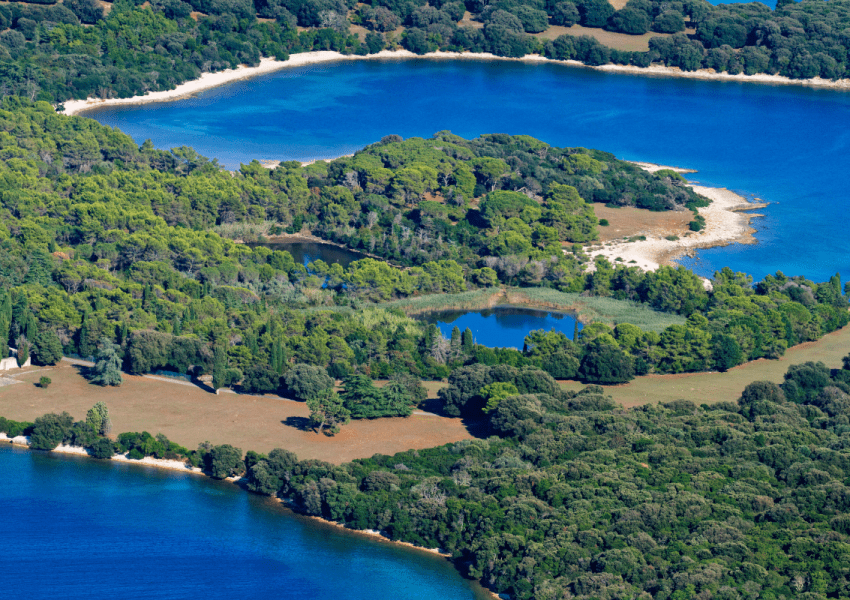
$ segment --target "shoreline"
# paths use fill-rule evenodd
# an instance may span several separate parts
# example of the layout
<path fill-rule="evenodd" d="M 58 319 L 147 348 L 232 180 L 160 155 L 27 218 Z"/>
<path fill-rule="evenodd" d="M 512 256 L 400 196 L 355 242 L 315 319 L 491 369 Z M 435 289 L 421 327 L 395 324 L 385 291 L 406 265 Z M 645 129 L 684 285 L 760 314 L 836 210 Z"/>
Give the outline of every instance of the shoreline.
<path fill-rule="evenodd" d="M 687 232 L 676 240 L 650 233 L 646 234 L 646 240 L 608 242 L 604 245 L 591 244 L 587 254 L 592 258 L 604 255 L 613 265 L 636 266 L 645 271 L 655 271 L 661 266 L 676 266 L 675 261 L 685 256 L 693 256 L 696 250 L 725 246 L 737 243 L 754 244 L 758 242 L 754 236 L 756 230 L 751 224 L 751 220 L 764 215 L 750 212 L 768 206 L 766 202 L 754 202 L 725 188 L 708 187 L 689 183 L 689 187 L 698 194 L 711 200 L 710 206 L 698 208 L 698 213 L 705 218 L 705 228 L 699 232 Z M 634 162 L 640 167 L 651 172 L 670 167 Z M 693 173 L 697 171 L 676 168 L 676 172 Z M 710 289 L 710 280 L 703 278 L 705 288 Z"/>
<path fill-rule="evenodd" d="M 100 460 L 110 460 L 119 463 L 139 465 L 161 469 L 201 475 L 206 475 L 199 467 L 193 467 L 186 463 L 178 460 L 164 459 L 158 459 L 147 456 L 142 459 L 129 459 L 126 454 L 116 454 L 109 459 L 96 459 Z M 93 458 L 85 447 L 60 444 L 55 449 L 48 451 L 60 454 L 83 456 Z M 24 436 L 10 438 L 4 433 L 0 432 L 0 443 L 6 442 L 14 446 L 24 447 L 30 450 L 29 438 Z"/>
<path fill-rule="evenodd" d="M 261 58 L 259 66 L 253 67 L 240 66 L 235 69 L 204 73 L 197 79 L 184 82 L 172 90 L 153 92 L 127 98 L 70 100 L 63 103 L 65 116 L 79 115 L 90 110 L 109 106 L 145 104 L 152 102 L 167 102 L 189 97 L 197 93 L 240 80 L 268 74 L 284 69 L 323 63 L 354 60 L 409 59 L 494 60 L 558 64 L 612 73 L 721 81 L 804 86 L 845 90 L 850 89 L 850 78 L 835 81 L 818 78 L 798 80 L 778 75 L 759 74 L 753 75 L 719 73 L 706 69 L 691 72 L 683 71 L 677 67 L 658 66 L 638 67 L 627 65 L 612 65 L 591 66 L 574 60 L 561 61 L 534 54 L 516 58 L 497 56 L 489 53 L 453 52 L 438 51 L 420 55 L 401 49 L 397 50 L 385 50 L 369 55 L 346 55 L 333 51 L 315 51 L 293 54 L 285 62 L 269 58 Z"/>
<path fill-rule="evenodd" d="M 423 552 L 449 560 L 453 556 L 439 548 L 427 548 L 407 542 L 392 539 L 385 536 L 382 532 L 375 530 L 362 530 L 350 528 L 344 524 L 300 512 L 292 500 L 269 495 L 270 499 L 277 502 L 287 510 L 300 517 L 316 521 L 324 525 L 344 530 L 348 532 L 365 536 L 369 538 Z M 125 455 L 117 454 L 109 459 L 95 459 L 99 460 L 110 460 L 120 463 L 142 465 L 155 468 L 209 477 L 199 467 L 193 467 L 181 461 L 148 457 L 141 459 L 130 459 Z M 63 455 L 72 455 L 93 458 L 84 447 L 60 444 L 54 450 L 48 451 Z M 29 438 L 24 436 L 9 437 L 6 433 L 0 432 L 0 443 L 5 443 L 30 450 Z M 484 587 L 477 579 L 476 583 L 486 593 L 495 599 L 501 598 L 498 594 Z M 240 483 L 245 477 L 238 476 L 225 479 L 241 488 Z"/>

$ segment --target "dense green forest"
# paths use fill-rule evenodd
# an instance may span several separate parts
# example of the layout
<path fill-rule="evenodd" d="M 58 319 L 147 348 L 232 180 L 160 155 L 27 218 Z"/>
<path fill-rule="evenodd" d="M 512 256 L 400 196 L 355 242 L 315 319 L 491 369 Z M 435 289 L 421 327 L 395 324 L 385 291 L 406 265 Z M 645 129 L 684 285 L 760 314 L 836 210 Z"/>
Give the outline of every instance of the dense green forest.
<path fill-rule="evenodd" d="M 591 65 L 614 63 L 647 66 L 655 62 L 690 70 L 710 68 L 731 73 L 776 73 L 794 78 L 843 78 L 848 62 L 849 0 L 781 2 L 774 12 L 759 3 L 713 6 L 704 0 L 675 1 L 631 0 L 618 12 L 604 0 L 516 0 L 480 1 L 375 0 L 366 4 L 329 0 L 157 0 L 142 8 L 142 0 L 121 0 L 107 5 L 91 0 L 47 1 L 34 3 L 12 2 L 0 6 L 0 92 L 58 104 L 69 99 L 124 97 L 172 88 L 205 72 L 256 64 L 262 56 L 285 59 L 292 53 L 316 50 L 334 50 L 349 54 L 370 54 L 400 46 L 419 54 L 434 50 L 486 52 L 513 57 L 536 52 L 557 60 L 575 59 Z M 623 51 L 605 47 L 592 37 L 563 35 L 550 42 L 533 36 L 551 25 L 568 26 L 577 24 L 635 35 L 656 31 L 648 52 Z M 467 11 L 480 27 L 458 25 Z M 362 39 L 350 29 L 355 25 L 369 31 Z"/>
<path fill-rule="evenodd" d="M 684 400 L 623 410 L 593 385 L 577 393 L 561 391 L 555 383 L 530 372 L 505 376 L 522 388 L 494 403 L 487 418 L 491 437 L 388 456 L 378 455 L 338 466 L 314 460 L 302 460 L 282 448 L 263 455 L 225 445 L 203 444 L 191 452 L 160 435 L 121 433 L 114 442 L 101 436 L 107 421 L 94 406 L 85 421 L 74 422 L 70 414 L 46 415 L 29 424 L 0 419 L 0 432 L 30 435 L 33 448 L 50 449 L 63 442 L 86 446 L 99 459 L 124 451 L 131 457 L 183 458 L 217 478 L 243 475 L 251 492 L 282 497 L 298 510 L 355 528 L 379 530 L 392 539 L 450 552 L 459 568 L 494 590 L 520 600 L 653 598 L 663 600 L 764 598 L 820 600 L 850 596 L 847 564 L 850 559 L 850 454 L 848 442 L 850 403 L 850 355 L 844 369 L 830 370 L 820 362 L 791 366 L 782 385 L 762 381 L 749 384 L 738 401 L 699 406 Z M 459 388 L 473 388 L 481 382 L 477 373 L 454 377 Z"/>
<path fill-rule="evenodd" d="M 114 343 L 125 370 L 135 374 L 164 370 L 196 376 L 212 373 L 215 387 L 239 386 L 246 392 L 292 391 L 285 378 L 297 365 L 312 365 L 333 378 L 363 375 L 378 379 L 406 373 L 422 378 L 443 378 L 463 366 L 537 367 L 558 378 L 580 378 L 592 383 L 617 383 L 648 372 L 671 373 L 729 368 L 750 359 L 779 357 L 790 345 L 813 340 L 848 323 L 848 302 L 837 276 L 822 284 L 778 273 L 759 282 L 726 269 L 715 275 L 711 292 L 690 270 L 665 267 L 650 273 L 598 259 L 592 273 L 580 245 L 567 242 L 593 237 L 596 219 L 581 194 L 616 204 L 679 208 L 701 202 L 673 173 L 650 174 L 596 150 L 554 148 L 526 136 L 489 135 L 470 141 L 443 132 L 430 139 L 388 137 L 349 158 L 306 166 L 288 162 L 271 171 L 254 162 L 231 174 L 186 147 L 162 152 L 88 119 L 57 115 L 48 103 L 6 98 L 0 107 L 0 164 L 2 215 L 0 230 L 0 334 L 42 364 L 52 364 L 64 354 L 89 357 Z M 494 349 L 475 344 L 470 333 L 456 330 L 449 340 L 436 329 L 381 303 L 399 298 L 497 288 L 507 284 L 599 296 L 681 316 L 681 323 L 647 332 L 627 322 L 588 324 L 574 340 L 558 332 L 530 332 L 523 349 Z M 214 232 L 267 227 L 297 232 L 303 228 L 391 261 L 365 258 L 345 267 L 323 263 L 297 264 L 288 252 L 235 242 Z"/>

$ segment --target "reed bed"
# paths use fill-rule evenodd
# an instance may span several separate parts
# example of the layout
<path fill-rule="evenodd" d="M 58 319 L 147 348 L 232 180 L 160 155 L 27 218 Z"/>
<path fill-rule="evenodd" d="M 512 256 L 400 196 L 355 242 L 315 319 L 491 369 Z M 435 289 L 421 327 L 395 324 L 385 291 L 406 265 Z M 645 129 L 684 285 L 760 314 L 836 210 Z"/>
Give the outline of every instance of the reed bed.
<path fill-rule="evenodd" d="M 678 315 L 658 312 L 638 302 L 608 298 L 582 296 L 576 293 L 567 293 L 548 288 L 501 288 L 497 289 L 483 289 L 455 294 L 434 294 L 382 303 L 382 307 L 399 309 L 410 315 L 447 310 L 481 310 L 501 305 L 522 306 L 576 314 L 581 322 L 601 322 L 611 326 L 621 323 L 631 323 L 647 331 L 659 332 L 671 325 L 685 323 L 685 318 Z"/>

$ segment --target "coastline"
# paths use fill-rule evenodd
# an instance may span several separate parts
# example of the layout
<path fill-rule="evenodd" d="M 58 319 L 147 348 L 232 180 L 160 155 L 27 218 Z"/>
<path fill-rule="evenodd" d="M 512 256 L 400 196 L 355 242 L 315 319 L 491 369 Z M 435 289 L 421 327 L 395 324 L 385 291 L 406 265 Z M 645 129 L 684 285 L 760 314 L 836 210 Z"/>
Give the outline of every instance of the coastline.
<path fill-rule="evenodd" d="M 196 474 L 197 475 L 205 475 L 201 469 L 197 467 L 192 467 L 186 463 L 177 460 L 165 459 L 158 459 L 147 456 L 142 459 L 134 459 L 128 458 L 126 454 L 117 454 L 109 459 L 100 459 L 103 460 L 111 460 L 116 462 L 139 465 L 174 471 Z M 83 447 L 66 445 L 62 444 L 50 451 L 60 454 L 65 454 L 90 457 L 89 452 Z M 29 438 L 22 436 L 10 438 L 4 433 L 0 432 L 0 443 L 6 442 L 12 445 L 29 448 Z"/>
<path fill-rule="evenodd" d="M 427 548 L 407 542 L 389 539 L 382 532 L 375 530 L 357 530 L 337 522 L 299 512 L 291 500 L 274 496 L 268 497 L 276 501 L 292 513 L 302 517 L 316 521 L 324 525 L 346 530 L 347 532 L 364 535 L 370 538 L 439 556 L 446 559 L 451 559 L 451 555 L 438 548 Z M 200 468 L 191 466 L 181 461 L 148 457 L 141 459 L 131 459 L 122 454 L 116 454 L 110 459 L 101 459 L 124 463 L 142 465 L 151 467 L 203 476 L 207 476 Z M 65 445 L 63 444 L 50 451 L 58 454 L 91 457 L 85 447 Z M 6 433 L 0 432 L 0 443 L 8 443 L 14 446 L 30 449 L 29 438 L 24 436 L 9 437 Z M 225 479 L 238 486 L 244 478 L 240 476 Z M 502 597 L 481 585 L 481 589 L 495 599 Z"/>
<path fill-rule="evenodd" d="M 330 62 L 358 60 L 403 59 L 498 60 L 537 63 L 551 63 L 596 70 L 605 72 L 649 76 L 675 77 L 721 81 L 804 86 L 845 90 L 850 88 L 850 78 L 836 81 L 818 78 L 798 80 L 776 75 L 759 74 L 753 75 L 717 73 L 712 70 L 703 69 L 691 72 L 683 71 L 677 67 L 658 66 L 640 67 L 613 64 L 592 66 L 573 60 L 561 61 L 534 54 L 516 58 L 497 56 L 491 53 L 451 52 L 439 51 L 418 55 L 406 50 L 385 50 L 369 55 L 346 55 L 333 51 L 314 51 L 290 55 L 286 62 L 268 58 L 261 58 L 259 66 L 253 67 L 240 66 L 235 69 L 204 73 L 197 79 L 184 82 L 172 90 L 153 92 L 129 98 L 70 100 L 65 102 L 63 114 L 72 116 L 94 109 L 109 106 L 143 104 L 153 102 L 167 102 L 189 97 L 197 93 L 236 81 L 272 73 L 283 69 Z"/>
<path fill-rule="evenodd" d="M 698 194 L 711 200 L 710 206 L 698 208 L 698 213 L 705 218 L 705 228 L 699 232 L 689 232 L 675 240 L 648 232 L 645 240 L 610 242 L 602 246 L 593 246 L 586 252 L 590 257 L 603 256 L 614 264 L 638 267 L 645 271 L 653 271 L 662 266 L 675 266 L 675 261 L 685 255 L 692 256 L 696 250 L 729 245 L 735 243 L 756 244 L 751 219 L 764 215 L 748 212 L 768 206 L 763 202 L 750 202 L 746 198 L 727 189 L 687 184 Z M 645 163 L 633 163 L 651 172 L 670 167 Z M 675 168 L 679 172 L 686 173 L 695 171 Z M 710 280 L 704 279 L 706 287 L 710 287 Z"/>

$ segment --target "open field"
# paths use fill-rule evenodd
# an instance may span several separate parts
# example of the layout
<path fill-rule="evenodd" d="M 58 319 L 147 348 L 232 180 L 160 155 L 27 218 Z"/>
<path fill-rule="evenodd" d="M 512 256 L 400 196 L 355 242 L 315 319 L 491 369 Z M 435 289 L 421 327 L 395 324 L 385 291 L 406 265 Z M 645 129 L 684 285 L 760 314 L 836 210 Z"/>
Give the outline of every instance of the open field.
<path fill-rule="evenodd" d="M 724 373 L 716 372 L 673 375 L 650 375 L 638 378 L 627 384 L 616 386 L 604 386 L 607 394 L 626 407 L 659 402 L 666 402 L 679 399 L 688 399 L 698 404 L 737 400 L 745 387 L 753 381 L 765 380 L 782 383 L 784 374 L 791 365 L 811 361 L 816 362 L 821 361 L 831 368 L 841 368 L 843 357 L 850 353 L 850 325 L 841 330 L 832 333 L 815 342 L 810 342 L 790 348 L 780 360 L 762 359 L 741 365 Z M 577 390 L 585 387 L 580 382 L 565 381 L 560 384 L 568 389 Z"/>
<path fill-rule="evenodd" d="M 174 441 L 191 449 L 206 440 L 216 444 L 228 443 L 246 450 L 266 452 L 278 446 L 294 452 L 302 459 L 314 458 L 338 464 L 357 458 L 370 457 L 376 453 L 391 454 L 410 449 L 432 447 L 473 437 L 461 420 L 416 414 L 408 418 L 352 421 L 337 436 L 330 438 L 306 428 L 309 411 L 304 403 L 268 396 L 237 395 L 230 393 L 212 394 L 192 385 L 143 377 L 125 376 L 125 383 L 120 388 L 102 388 L 88 383 L 78 372 L 77 368 L 63 361 L 57 367 L 28 369 L 13 376 L 23 383 L 0 387 L 0 415 L 10 419 L 31 421 L 44 413 L 67 411 L 76 419 L 84 419 L 87 411 L 95 402 L 102 400 L 108 405 L 115 433 L 146 430 L 153 434 L 162 433 Z M 41 375 L 48 375 L 53 382 L 47 390 L 33 386 Z"/>
<path fill-rule="evenodd" d="M 609 222 L 609 226 L 600 226 L 598 230 L 600 235 L 598 240 L 603 243 L 628 237 L 640 235 L 651 235 L 657 237 L 664 237 L 671 235 L 682 237 L 690 232 L 689 223 L 695 218 L 691 210 L 678 211 L 654 211 L 632 207 L 625 207 L 613 208 L 601 203 L 593 203 L 594 211 L 598 219 L 605 219 Z"/>
<path fill-rule="evenodd" d="M 670 35 L 652 32 L 641 35 L 631 35 L 606 31 L 600 28 L 590 28 L 579 25 L 573 25 L 573 27 L 551 26 L 545 31 L 532 36 L 542 40 L 552 40 L 564 34 L 577 37 L 584 35 L 592 37 L 607 47 L 623 51 L 636 51 L 643 52 L 649 50 L 649 40 L 653 37 L 664 37 Z"/>

